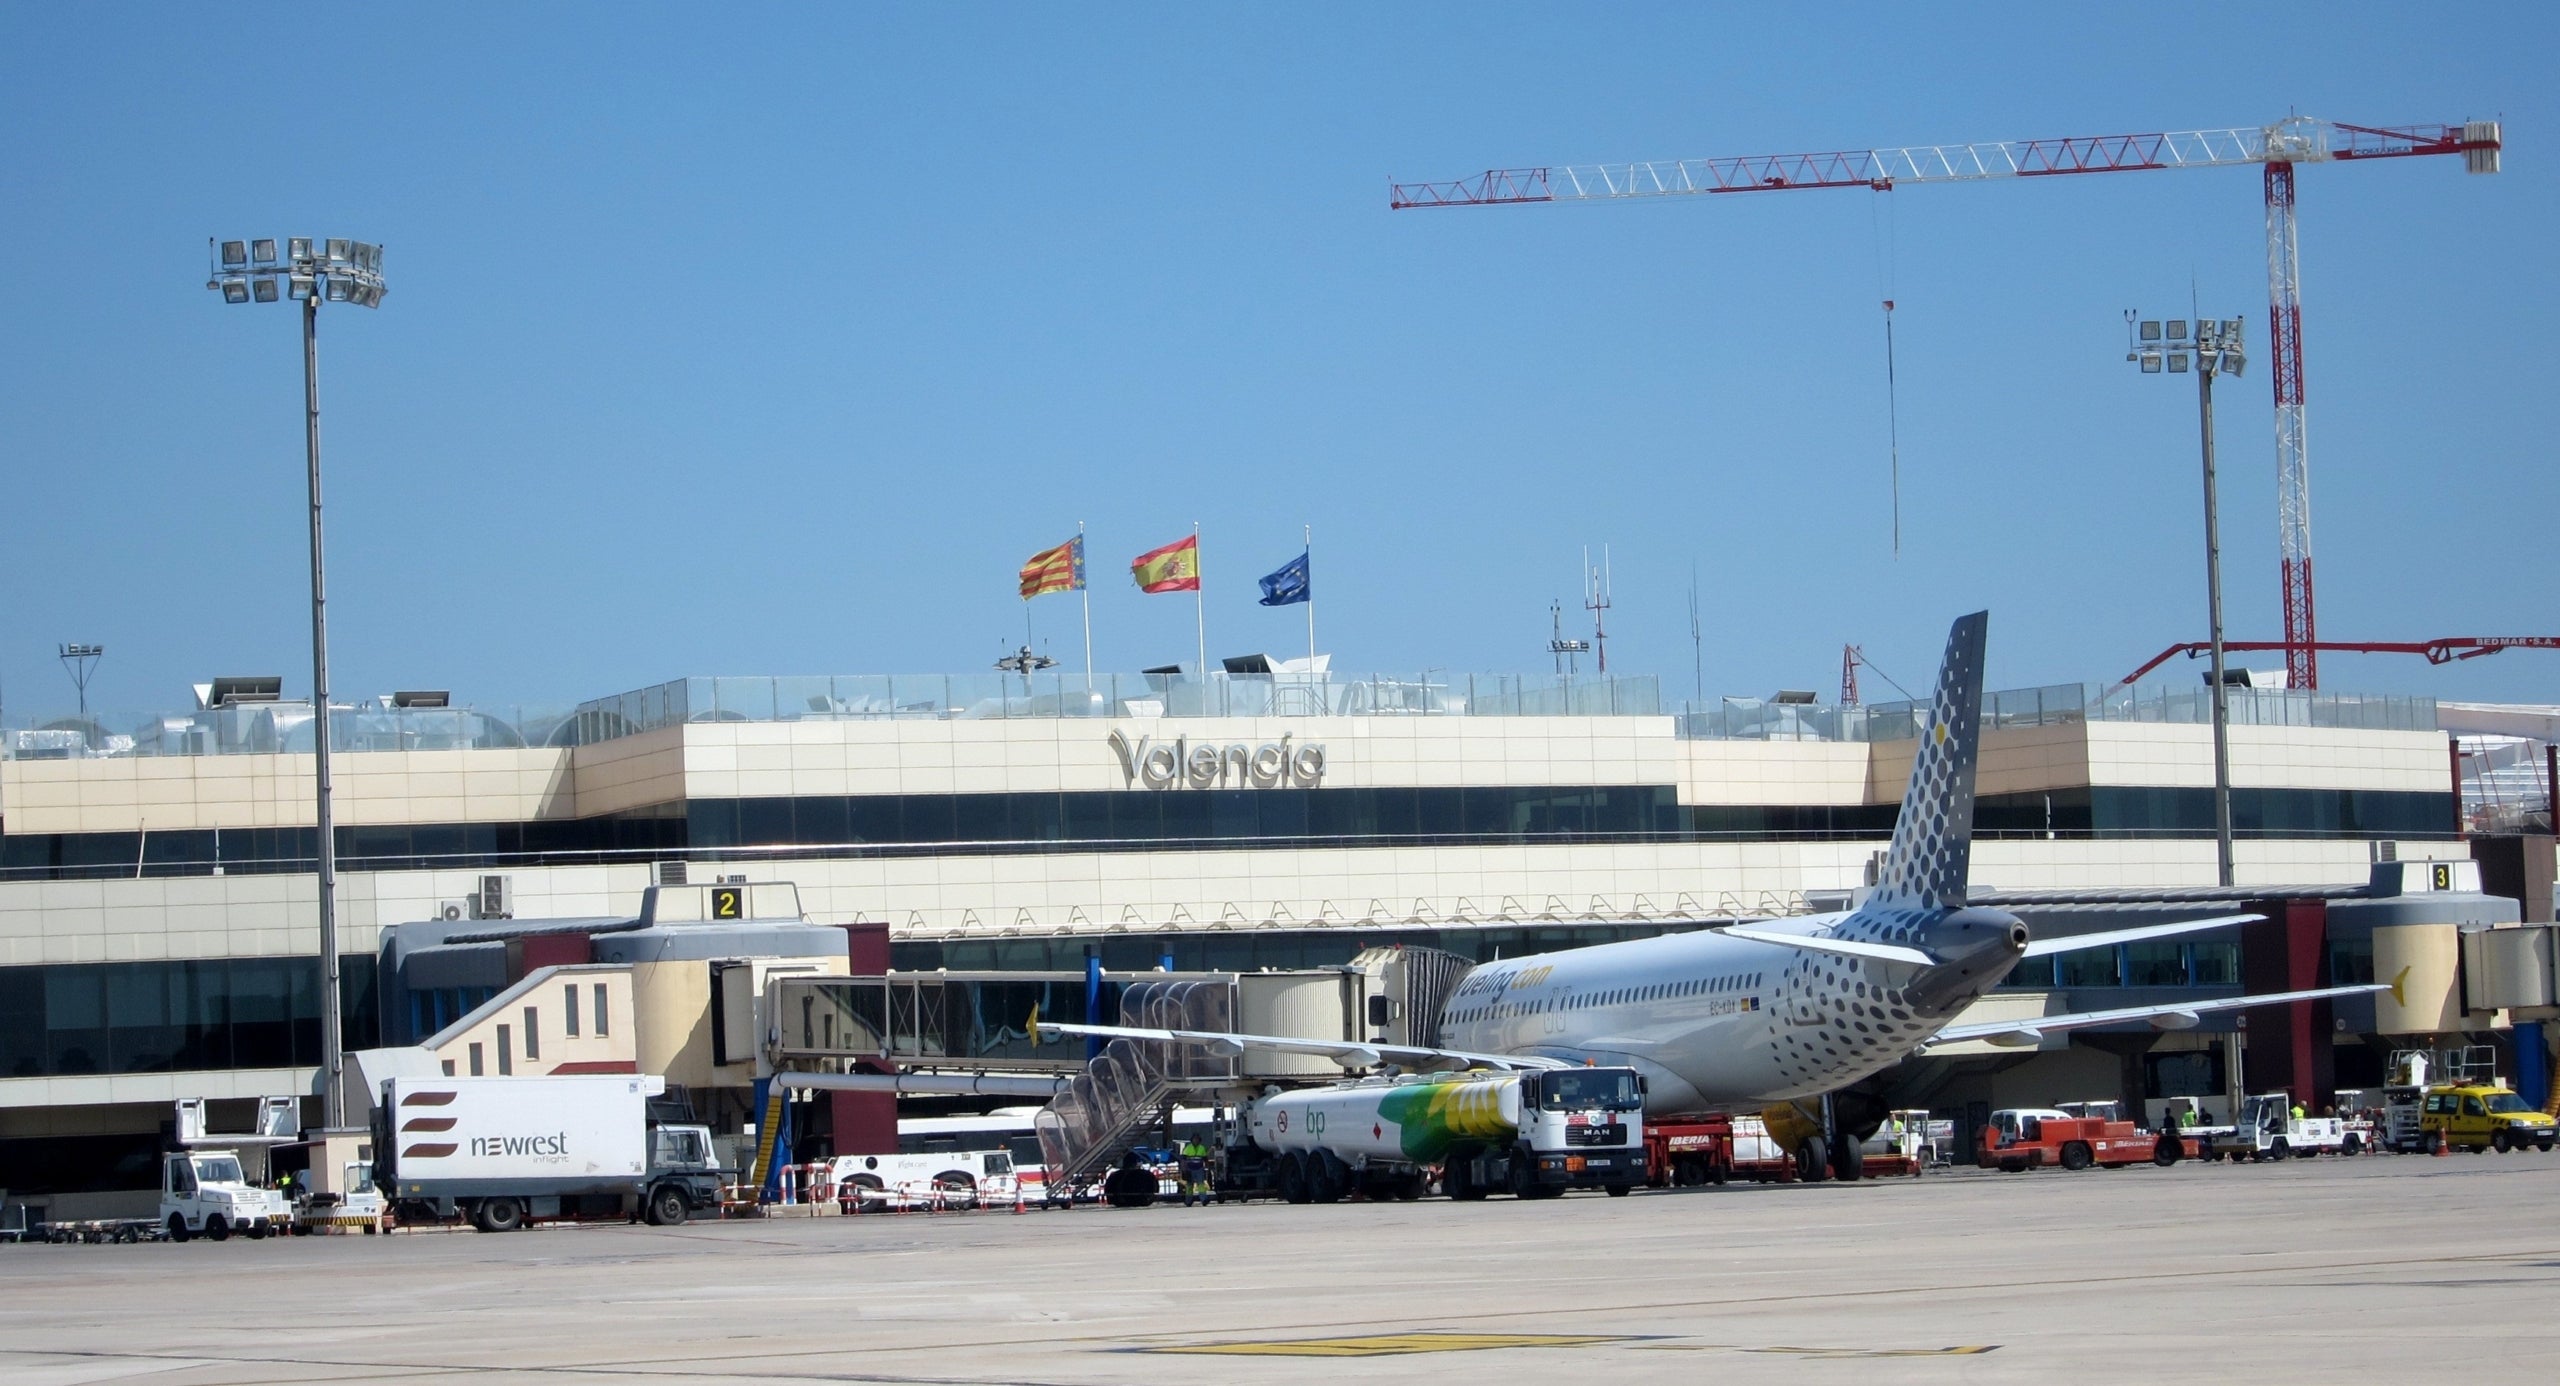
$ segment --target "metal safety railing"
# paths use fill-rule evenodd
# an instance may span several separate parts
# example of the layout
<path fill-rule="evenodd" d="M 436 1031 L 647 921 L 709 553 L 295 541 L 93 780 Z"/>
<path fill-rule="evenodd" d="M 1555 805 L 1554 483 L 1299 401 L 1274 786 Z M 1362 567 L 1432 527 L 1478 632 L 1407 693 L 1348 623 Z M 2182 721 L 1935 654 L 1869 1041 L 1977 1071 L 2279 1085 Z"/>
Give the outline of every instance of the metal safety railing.
<path fill-rule="evenodd" d="M 1137 1130 L 1160 1112 L 1176 1089 L 1233 1080 L 1237 1061 L 1211 1055 L 1205 1048 L 1145 1040 L 1112 1040 L 1033 1119 L 1043 1154 L 1049 1198 L 1072 1198 L 1076 1188 L 1115 1160 Z M 1232 1032 L 1236 991 L 1231 981 L 1140 982 L 1123 991 L 1121 1024 L 1132 1027 Z"/>

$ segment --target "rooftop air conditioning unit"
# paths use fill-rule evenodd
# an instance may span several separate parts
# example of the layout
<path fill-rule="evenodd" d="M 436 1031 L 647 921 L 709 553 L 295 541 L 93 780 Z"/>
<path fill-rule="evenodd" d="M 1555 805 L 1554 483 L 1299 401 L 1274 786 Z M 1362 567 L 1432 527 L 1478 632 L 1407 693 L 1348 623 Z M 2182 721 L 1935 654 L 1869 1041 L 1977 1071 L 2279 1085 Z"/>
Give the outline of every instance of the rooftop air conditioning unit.
<path fill-rule="evenodd" d="M 468 904 L 462 900 L 445 900 L 438 906 L 436 917 L 441 920 L 449 922 L 461 921 L 472 916 Z"/>
<path fill-rule="evenodd" d="M 510 884 L 510 877 L 503 875 L 484 875 L 479 878 L 478 890 L 472 898 L 472 918 L 485 920 L 507 920 L 513 917 Z"/>

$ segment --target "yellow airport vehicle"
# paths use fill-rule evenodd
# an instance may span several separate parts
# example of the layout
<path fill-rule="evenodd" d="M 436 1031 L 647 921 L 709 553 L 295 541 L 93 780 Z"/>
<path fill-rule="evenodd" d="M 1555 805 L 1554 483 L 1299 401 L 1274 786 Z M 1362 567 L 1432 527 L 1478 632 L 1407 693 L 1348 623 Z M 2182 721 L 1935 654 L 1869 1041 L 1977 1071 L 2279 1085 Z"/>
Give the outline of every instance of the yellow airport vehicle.
<path fill-rule="evenodd" d="M 2498 1083 L 2466 1083 L 2428 1088 L 2419 1122 L 2421 1144 L 2431 1152 L 2449 1147 L 2473 1151 L 2494 1150 L 2504 1153 L 2528 1145 L 2547 1153 L 2555 1146 L 2555 1118 L 2531 1108 L 2518 1094 Z"/>

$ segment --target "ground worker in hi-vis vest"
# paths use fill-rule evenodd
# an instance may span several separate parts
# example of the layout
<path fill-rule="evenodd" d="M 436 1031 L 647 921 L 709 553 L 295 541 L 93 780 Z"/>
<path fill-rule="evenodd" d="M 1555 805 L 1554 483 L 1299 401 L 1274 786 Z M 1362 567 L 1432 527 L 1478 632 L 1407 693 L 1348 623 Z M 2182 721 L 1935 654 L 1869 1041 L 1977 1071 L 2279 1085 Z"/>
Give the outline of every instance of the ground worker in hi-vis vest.
<path fill-rule="evenodd" d="M 1205 1144 L 1194 1138 L 1183 1142 L 1180 1148 L 1180 1171 L 1184 1206 L 1207 1206 L 1212 1202 L 1208 1150 Z"/>

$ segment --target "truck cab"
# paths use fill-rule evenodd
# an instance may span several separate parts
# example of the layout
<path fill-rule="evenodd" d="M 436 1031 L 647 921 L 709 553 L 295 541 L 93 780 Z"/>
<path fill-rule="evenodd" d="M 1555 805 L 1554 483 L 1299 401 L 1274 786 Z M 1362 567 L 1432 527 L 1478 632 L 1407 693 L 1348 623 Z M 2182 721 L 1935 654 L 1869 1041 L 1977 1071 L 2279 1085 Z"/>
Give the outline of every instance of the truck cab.
<path fill-rule="evenodd" d="M 290 1230 L 293 1213 L 282 1193 L 248 1183 L 237 1151 L 225 1150 L 176 1151 L 164 1156 L 160 1216 L 172 1241 L 184 1241 L 197 1233 L 219 1242 L 236 1231 L 254 1239 Z"/>
<path fill-rule="evenodd" d="M 2533 1108 L 2503 1084 L 2491 1082 L 2448 1085 L 2428 1088 L 2419 1118 L 2420 1141 L 2427 1149 L 2459 1148 L 2475 1152 L 2493 1149 L 2503 1153 L 2529 1144 L 2539 1151 L 2549 1152 L 2555 1144 L 2555 1119 Z"/>
<path fill-rule="evenodd" d="M 1560 1192 L 1567 1188 L 1600 1187 L 1621 1196 L 1646 1179 L 1647 1167 L 1643 1130 L 1644 1080 L 1631 1069 L 1587 1067 L 1525 1071 L 1521 1076 L 1520 1177 L 1514 1177 L 1515 1189 Z"/>

